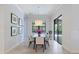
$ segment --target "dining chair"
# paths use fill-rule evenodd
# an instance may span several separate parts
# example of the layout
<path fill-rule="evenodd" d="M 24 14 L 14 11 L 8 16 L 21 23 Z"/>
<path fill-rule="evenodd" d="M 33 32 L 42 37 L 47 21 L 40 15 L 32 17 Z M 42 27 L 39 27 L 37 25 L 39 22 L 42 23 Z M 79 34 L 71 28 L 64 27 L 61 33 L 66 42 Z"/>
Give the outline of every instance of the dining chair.
<path fill-rule="evenodd" d="M 34 40 L 30 34 L 29 39 L 29 43 L 28 47 L 30 47 L 31 44 L 34 43 Z"/>
<path fill-rule="evenodd" d="M 37 51 L 37 45 L 41 45 L 43 48 L 43 53 L 45 49 L 45 42 L 44 37 L 36 37 L 35 48 L 36 53 Z"/>
<path fill-rule="evenodd" d="M 49 41 L 50 38 L 48 33 L 47 32 L 45 39 L 45 43 L 47 43 L 49 47 Z"/>

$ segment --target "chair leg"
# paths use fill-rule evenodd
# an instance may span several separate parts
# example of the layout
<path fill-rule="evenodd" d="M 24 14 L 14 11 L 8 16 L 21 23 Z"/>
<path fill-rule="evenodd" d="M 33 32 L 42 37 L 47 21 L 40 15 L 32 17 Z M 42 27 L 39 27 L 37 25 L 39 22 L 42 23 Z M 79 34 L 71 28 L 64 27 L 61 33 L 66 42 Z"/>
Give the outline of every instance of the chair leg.
<path fill-rule="evenodd" d="M 37 45 L 35 45 L 35 52 L 37 52 Z"/>
<path fill-rule="evenodd" d="M 48 45 L 49 47 L 49 43 L 48 41 Z"/>
<path fill-rule="evenodd" d="M 44 49 L 46 49 L 46 43 L 48 42 L 45 42 L 44 45 Z"/>
<path fill-rule="evenodd" d="M 43 53 L 45 49 L 45 45 L 43 45 Z"/>
<path fill-rule="evenodd" d="M 28 48 L 29 46 L 30 48 L 30 46 L 32 42 L 29 42 Z"/>
<path fill-rule="evenodd" d="M 49 47 L 49 41 L 46 41 L 46 42 L 48 45 Z"/>
<path fill-rule="evenodd" d="M 43 48 L 43 45 L 40 47 Z"/>
<path fill-rule="evenodd" d="M 35 49 L 35 44 L 34 42 L 33 49 Z"/>

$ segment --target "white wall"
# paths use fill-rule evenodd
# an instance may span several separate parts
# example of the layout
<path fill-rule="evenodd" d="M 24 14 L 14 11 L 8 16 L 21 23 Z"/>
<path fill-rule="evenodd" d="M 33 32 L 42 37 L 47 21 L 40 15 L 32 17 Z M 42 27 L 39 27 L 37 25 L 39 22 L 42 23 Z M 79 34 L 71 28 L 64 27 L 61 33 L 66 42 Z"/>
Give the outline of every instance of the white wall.
<path fill-rule="evenodd" d="M 4 6 L 0 5 L 0 53 L 4 53 L 4 18 L 3 15 L 4 17 L 3 10 L 4 12 L 3 8 L 3 7 Z"/>
<path fill-rule="evenodd" d="M 13 48 L 19 44 L 24 41 L 24 33 L 19 35 L 21 35 L 13 36 L 13 37 L 11 37 L 11 26 L 15 26 L 14 24 L 11 24 L 11 13 L 13 13 L 16 14 L 17 16 L 20 17 L 23 21 L 25 20 L 23 20 L 23 14 L 20 10 L 16 5 L 8 5 L 8 4 L 7 5 L 1 5 L 2 7 L 0 9 L 2 9 L 2 11 L 0 11 L 0 12 L 2 12 L 3 15 L 2 15 L 3 24 L 4 26 L 3 26 L 4 28 L 2 28 L 3 29 L 3 31 L 0 31 L 0 32 L 2 32 L 2 34 L 4 34 L 3 36 L 0 37 L 3 37 L 2 40 L 4 40 L 4 53 L 5 53 L 11 50 Z M 1 19 L 0 19 L 1 20 Z M 2 22 L 2 21 L 1 21 Z M 1 23 L 0 23 L 1 24 Z M 4 33 L 3 32 L 4 32 Z M 3 39 L 4 38 L 4 39 Z"/>
<path fill-rule="evenodd" d="M 71 32 L 72 34 L 71 30 L 72 32 L 71 26 L 72 20 L 73 22 L 72 15 L 72 6 L 70 5 L 63 5 L 63 9 L 62 7 L 63 11 L 62 12 L 63 16 L 62 21 L 63 22 L 62 27 L 62 35 L 63 33 L 62 41 L 63 47 L 69 51 L 70 52 L 72 52 L 73 47 L 72 49 L 73 44 L 72 46 L 71 42 L 73 41 L 71 38 Z M 74 48 L 75 48 L 76 47 L 74 47 Z"/>
<path fill-rule="evenodd" d="M 65 49 L 71 53 L 79 53 L 79 5 L 64 5 L 56 12 L 55 16 L 59 15 L 57 14 L 62 14 L 62 18 L 61 16 L 62 22 L 62 36 L 63 34 L 62 39 L 62 45 Z"/>
<path fill-rule="evenodd" d="M 79 5 L 64 5 L 63 8 L 63 16 L 64 14 L 63 19 L 63 40 L 64 38 L 63 43 L 65 45 L 62 45 L 72 53 L 79 53 L 79 18 L 78 20 L 79 16 Z"/>
<path fill-rule="evenodd" d="M 28 26 L 28 18 L 26 14 L 24 16 L 24 40 L 25 38 L 26 42 L 29 42 L 27 41 L 28 39 L 28 29 L 29 31 Z"/>

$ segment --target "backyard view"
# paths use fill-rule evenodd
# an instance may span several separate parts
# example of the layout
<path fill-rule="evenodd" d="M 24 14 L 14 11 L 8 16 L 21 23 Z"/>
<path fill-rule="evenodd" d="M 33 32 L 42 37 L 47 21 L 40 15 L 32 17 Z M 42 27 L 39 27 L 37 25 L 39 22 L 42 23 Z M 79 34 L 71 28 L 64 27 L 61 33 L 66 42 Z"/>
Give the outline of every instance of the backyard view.
<path fill-rule="evenodd" d="M 62 20 L 57 19 L 55 20 L 54 21 L 54 32 L 55 40 L 60 44 L 62 44 Z"/>

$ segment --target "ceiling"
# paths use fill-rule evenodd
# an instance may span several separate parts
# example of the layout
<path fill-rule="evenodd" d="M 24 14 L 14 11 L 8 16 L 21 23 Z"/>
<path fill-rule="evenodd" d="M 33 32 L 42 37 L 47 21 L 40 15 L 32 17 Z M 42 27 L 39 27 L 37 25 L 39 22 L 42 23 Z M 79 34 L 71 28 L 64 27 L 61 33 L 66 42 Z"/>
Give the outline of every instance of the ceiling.
<path fill-rule="evenodd" d="M 18 6 L 22 9 L 25 14 L 29 14 L 38 15 L 48 15 L 52 14 L 57 10 L 59 6 L 60 6 L 62 5 L 54 4 L 18 4 Z"/>

